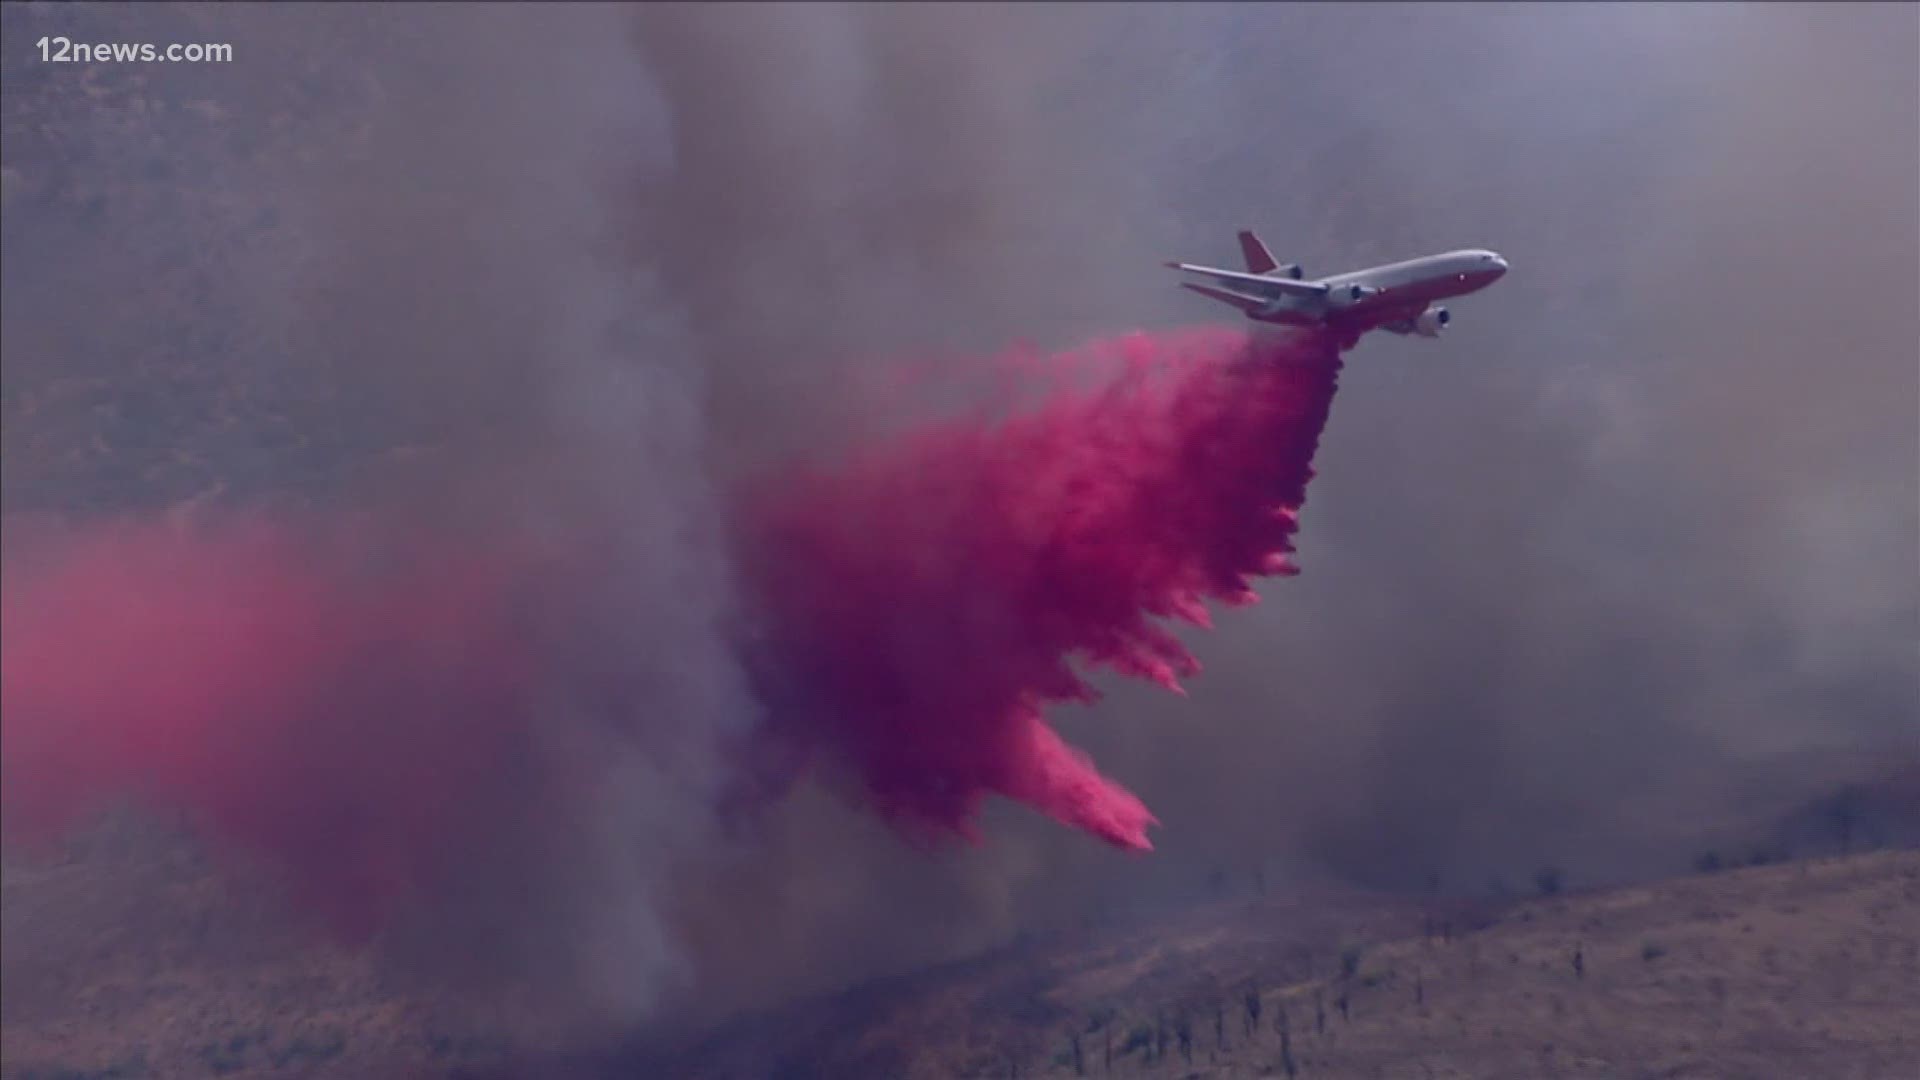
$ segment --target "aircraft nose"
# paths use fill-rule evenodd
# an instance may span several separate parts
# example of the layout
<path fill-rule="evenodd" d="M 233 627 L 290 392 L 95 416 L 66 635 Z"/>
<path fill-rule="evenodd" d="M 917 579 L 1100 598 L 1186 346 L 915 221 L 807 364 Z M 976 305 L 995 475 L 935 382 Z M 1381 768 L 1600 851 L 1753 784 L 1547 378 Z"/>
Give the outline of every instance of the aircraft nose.
<path fill-rule="evenodd" d="M 1497 276 L 1502 276 L 1509 270 L 1509 264 L 1505 258 L 1497 254 L 1489 253 L 1488 258 L 1493 267 Z"/>

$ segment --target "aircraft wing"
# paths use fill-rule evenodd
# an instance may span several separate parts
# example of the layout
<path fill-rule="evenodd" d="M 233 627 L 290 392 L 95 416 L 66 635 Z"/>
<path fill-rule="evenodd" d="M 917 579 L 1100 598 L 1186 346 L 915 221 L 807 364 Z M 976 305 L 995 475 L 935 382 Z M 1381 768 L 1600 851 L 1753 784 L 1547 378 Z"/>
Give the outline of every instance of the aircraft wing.
<path fill-rule="evenodd" d="M 1311 299 L 1325 299 L 1329 288 L 1323 284 L 1187 264 L 1169 262 L 1165 266 L 1210 279 L 1225 292 L 1244 298 L 1270 302 L 1286 298 Z M 1212 291 L 1206 295 L 1219 297 Z"/>
<path fill-rule="evenodd" d="M 1216 300 L 1232 305 L 1251 315 L 1260 311 L 1268 306 L 1270 301 L 1258 297 L 1248 296 L 1207 285 L 1189 282 L 1181 282 L 1181 287 Z"/>

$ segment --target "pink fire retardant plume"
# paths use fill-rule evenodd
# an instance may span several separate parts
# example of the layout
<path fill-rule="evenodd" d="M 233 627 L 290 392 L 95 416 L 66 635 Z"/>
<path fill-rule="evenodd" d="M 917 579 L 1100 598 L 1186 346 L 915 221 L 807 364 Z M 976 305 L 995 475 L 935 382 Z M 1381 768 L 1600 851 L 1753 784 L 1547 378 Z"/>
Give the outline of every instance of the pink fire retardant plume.
<path fill-rule="evenodd" d="M 1287 557 L 1340 365 L 1336 343 L 1315 335 L 1253 339 L 1221 329 L 1117 338 L 1057 362 L 1078 372 L 1089 359 L 1119 372 L 1098 390 L 1065 392 L 1009 420 L 937 424 L 867 448 L 830 468 L 782 475 L 748 500 L 748 570 L 778 660 L 801 700 L 778 715 L 779 734 L 804 747 L 822 749 L 852 765 L 880 812 L 909 827 L 973 838 L 979 804 L 988 793 L 1004 794 L 1124 848 L 1147 851 L 1153 816 L 1137 797 L 1107 778 L 1044 721 L 1049 703 L 1094 701 L 1096 693 L 1072 665 L 1078 659 L 1173 689 L 1199 666 L 1161 620 L 1209 625 L 1204 603 L 1252 604 L 1251 576 L 1295 573 Z"/>
<path fill-rule="evenodd" d="M 1292 572 L 1286 559 L 1339 366 L 1337 344 L 1308 335 L 1285 343 L 1211 330 L 1123 337 L 1058 360 L 1059 370 L 1111 370 L 1101 384 L 1062 390 L 1005 420 L 935 422 L 876 442 L 840 461 L 770 476 L 732 500 L 748 603 L 764 620 L 757 650 L 786 687 L 764 731 L 765 745 L 846 771 L 862 782 L 873 806 L 906 831 L 973 838 L 981 799 L 998 792 L 1128 849 L 1147 850 L 1152 814 L 1045 723 L 1047 705 L 1095 698 L 1074 663 L 1093 663 L 1172 688 L 1198 667 L 1162 620 L 1206 624 L 1205 602 L 1252 603 L 1251 576 Z M 374 933 L 395 903 L 425 890 L 519 801 L 527 740 L 543 722 L 541 688 L 570 677 L 563 636 L 540 631 L 606 617 L 591 601 L 597 568 L 520 559 L 482 528 L 450 534 L 401 521 L 216 520 L 191 530 L 153 521 L 76 527 L 10 547 L 0 610 L 0 787 L 7 840 L 46 839 L 115 798 L 130 797 L 183 812 L 222 853 L 268 866 L 347 937 Z"/>
<path fill-rule="evenodd" d="M 348 939 L 371 934 L 392 904 L 440 867 L 446 841 L 478 819 L 506 757 L 522 661 L 512 641 L 498 572 L 437 544 L 406 551 L 386 537 L 384 568 L 355 557 L 339 532 L 232 521 L 197 532 L 147 522 L 95 526 L 52 541 L 30 569 L 10 568 L 0 611 L 1 781 L 7 839 L 43 842 L 112 798 L 130 797 L 185 813 L 221 850 L 281 870 L 302 901 Z"/>

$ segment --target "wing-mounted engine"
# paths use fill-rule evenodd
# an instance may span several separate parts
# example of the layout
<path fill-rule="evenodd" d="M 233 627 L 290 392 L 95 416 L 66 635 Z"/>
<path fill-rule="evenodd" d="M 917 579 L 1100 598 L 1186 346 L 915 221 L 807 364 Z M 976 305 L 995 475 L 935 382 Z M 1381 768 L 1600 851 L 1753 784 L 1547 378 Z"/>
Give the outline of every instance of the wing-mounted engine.
<path fill-rule="evenodd" d="M 1272 273 L 1276 276 L 1285 277 L 1296 281 L 1304 279 L 1304 269 L 1302 265 L 1297 263 L 1289 263 L 1277 266 Z"/>
<path fill-rule="evenodd" d="M 1417 316 L 1411 319 L 1404 319 L 1385 324 L 1381 327 L 1398 334 L 1437 338 L 1451 320 L 1450 312 L 1444 306 L 1430 305 Z"/>
<path fill-rule="evenodd" d="M 1377 287 L 1355 283 L 1338 287 L 1332 290 L 1330 297 L 1337 306 L 1348 306 L 1359 303 L 1383 291 Z"/>

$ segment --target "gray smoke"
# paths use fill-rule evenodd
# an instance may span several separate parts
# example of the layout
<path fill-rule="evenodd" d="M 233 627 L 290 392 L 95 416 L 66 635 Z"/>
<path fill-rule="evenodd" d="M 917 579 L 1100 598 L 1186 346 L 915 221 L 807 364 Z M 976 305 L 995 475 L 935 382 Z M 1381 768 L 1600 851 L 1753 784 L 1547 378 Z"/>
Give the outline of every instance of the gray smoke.
<path fill-rule="evenodd" d="M 708 844 L 726 744 L 748 732 L 756 712 L 727 634 L 733 606 L 715 490 L 708 477 L 705 379 L 676 304 L 661 297 L 658 268 L 623 251 L 611 211 L 649 171 L 667 167 L 661 115 L 618 11 L 493 7 L 465 11 L 380 8 L 94 9 L 55 28 L 56 12 L 9 12 L 9 49 L 50 31 L 85 41 L 221 41 L 235 45 L 234 67 L 132 77 L 125 69 L 40 69 L 10 120 L 8 159 L 19 164 L 6 248 L 8 366 L 9 509 L 98 514 L 172 504 L 340 503 L 401 535 L 426 526 L 592 573 L 591 601 L 532 599 L 524 613 L 542 665 L 537 718 L 511 786 L 492 793 L 506 826 L 456 856 L 456 875 L 392 928 L 384 945 L 399 974 L 489 997 L 531 989 L 534 1018 L 578 1029 L 630 1024 L 688 976 L 667 907 L 678 865 Z M 98 100 L 61 77 L 110 86 Z M 60 451 L 92 442 L 101 453 L 85 461 Z M 80 384 L 81 409 L 59 411 Z"/>
<path fill-rule="evenodd" d="M 564 545 L 595 536 L 608 587 L 577 648 L 586 687 L 625 686 L 670 724 L 622 727 L 604 701 L 557 700 L 565 756 L 609 763 L 601 788 L 565 793 L 482 866 L 463 929 L 510 930 L 506 967 L 549 957 L 606 1012 L 633 1017 L 669 987 L 694 1012 L 761 1002 L 1193 892 L 1215 870 L 1471 888 L 1554 862 L 1585 878 L 1658 871 L 1690 853 L 1692 822 L 1726 811 L 1748 757 L 1821 745 L 1920 753 L 1920 513 L 1915 483 L 1920 154 L 1912 7 L 657 5 L 635 7 L 174 9 L 277 66 L 233 77 L 312 96 L 246 96 L 206 71 L 155 74 L 173 132 L 152 155 L 207 178 L 184 209 L 111 199 L 7 224 L 8 494 L 96 487 L 120 501 L 191 495 L 203 473 L 267 488 L 353 460 L 351 484 L 482 525 L 506 519 Z M 1516 269 L 1498 288 L 1461 302 L 1445 341 L 1370 341 L 1351 357 L 1303 520 L 1303 575 L 1194 641 L 1206 669 L 1184 702 L 1129 686 L 1061 723 L 1164 819 L 1152 859 L 1126 859 L 1012 807 L 990 812 L 987 847 L 926 858 L 826 792 L 803 786 L 747 835 L 716 840 L 708 811 L 720 743 L 754 718 L 719 627 L 732 606 L 712 522 L 729 479 L 896 423 L 858 390 L 892 362 L 1226 317 L 1163 279 L 1159 259 L 1229 260 L 1232 230 L 1251 226 L 1311 274 L 1469 244 L 1502 250 Z M 206 463 L 126 480 L 73 454 L 41 364 L 72 374 L 157 340 L 218 355 L 280 420 L 141 435 Z M 239 230 L 263 203 L 276 209 L 275 238 L 183 273 L 196 307 L 156 290 L 174 248 Z M 88 117 L 95 174 L 136 191 L 147 168 L 111 110 Z M 11 8 L 8 49 L 45 31 Z M 281 139 L 262 166 L 243 139 Z M 202 98 L 229 118 L 196 122 Z"/>
<path fill-rule="evenodd" d="M 827 803 L 784 815 L 773 847 L 738 869 L 784 918 L 707 912 L 729 949 L 703 971 L 709 982 L 765 987 L 774 969 L 825 982 L 1197 890 L 1213 873 L 1338 876 L 1387 888 L 1520 886 L 1550 863 L 1587 882 L 1684 866 L 1711 822 L 1737 818 L 1750 762 L 1769 752 L 1871 747 L 1918 754 L 1914 317 L 1916 273 L 1913 15 L 1888 9 L 1340 9 L 1133 5 L 1123 8 L 813 9 L 783 25 L 658 8 L 643 29 L 681 135 L 670 205 L 686 239 L 667 244 L 710 367 L 757 433 L 804 445 L 871 420 L 835 412 L 839 365 L 933 342 L 1063 341 L 1108 328 L 1210 318 L 1152 273 L 1162 257 L 1231 258 L 1231 230 L 1254 225 L 1286 256 L 1326 270 L 1462 245 L 1498 247 L 1518 268 L 1497 290 L 1461 303 L 1444 343 L 1371 342 L 1351 359 L 1307 511 L 1302 578 L 1268 588 L 1266 606 L 1195 640 L 1207 670 L 1184 703 L 1133 686 L 1063 724 L 1166 820 L 1151 861 L 1126 860 L 1011 809 L 992 818 L 992 845 L 929 865 Z"/>
<path fill-rule="evenodd" d="M 347 400 L 392 410 L 384 429 L 418 432 L 432 454 L 421 471 L 377 470 L 404 498 L 439 502 L 453 521 L 526 535 L 565 564 L 592 568 L 594 604 L 547 613 L 554 658 L 530 791 L 501 791 L 500 799 L 527 799 L 516 831 L 480 853 L 455 899 L 434 907 L 397 942 L 443 978 L 452 962 L 479 960 L 478 976 L 502 976 L 559 994 L 547 1007 L 586 1010 L 588 1021 L 629 1023 L 691 974 L 668 910 L 680 865 L 710 842 L 727 743 L 748 733 L 755 709 L 726 633 L 733 605 L 708 457 L 706 378 L 683 314 L 664 294 L 662 265 L 632 258 L 614 224 L 632 186 L 673 165 L 649 80 L 623 33 L 628 19 L 615 10 L 578 9 L 556 18 L 541 10 L 501 8 L 380 14 L 379 79 L 362 148 L 312 185 L 318 260 L 299 339 Z"/>

